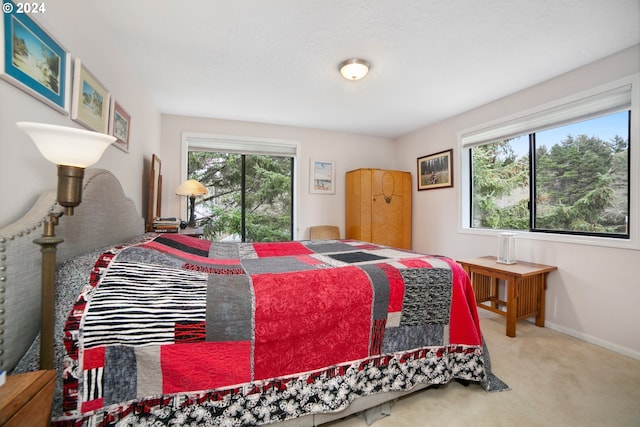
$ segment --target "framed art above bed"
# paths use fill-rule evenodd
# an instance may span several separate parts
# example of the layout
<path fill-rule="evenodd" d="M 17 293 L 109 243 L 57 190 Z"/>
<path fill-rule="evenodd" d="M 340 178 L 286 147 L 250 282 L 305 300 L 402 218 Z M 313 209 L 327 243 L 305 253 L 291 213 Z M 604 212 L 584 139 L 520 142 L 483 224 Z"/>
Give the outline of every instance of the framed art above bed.
<path fill-rule="evenodd" d="M 131 118 L 121 105 L 112 98 L 111 103 L 109 125 L 109 134 L 117 138 L 114 145 L 121 150 L 127 153 L 129 152 L 129 141 L 131 122 Z"/>
<path fill-rule="evenodd" d="M 73 93 L 72 111 L 71 118 L 75 121 L 81 124 L 90 130 L 102 133 L 108 133 L 108 128 L 110 101 L 110 93 L 84 65 L 80 59 L 76 58 L 74 66 Z"/>
<path fill-rule="evenodd" d="M 10 0 L 1 0 L 3 12 L 0 22 L 0 77 L 63 114 L 68 114 L 69 109 L 71 74 L 71 56 L 55 38 L 48 33 L 31 17 L 38 13 L 24 13 L 26 7 L 32 12 L 40 11 L 36 5 L 36 11 L 30 8 L 37 3 L 17 3 Z"/>

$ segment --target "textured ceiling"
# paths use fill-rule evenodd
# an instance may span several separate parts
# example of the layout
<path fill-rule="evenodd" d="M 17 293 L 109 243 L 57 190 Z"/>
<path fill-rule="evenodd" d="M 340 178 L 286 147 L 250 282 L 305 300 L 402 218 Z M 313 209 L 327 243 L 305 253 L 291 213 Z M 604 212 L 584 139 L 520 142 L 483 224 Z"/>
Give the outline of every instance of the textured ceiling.
<path fill-rule="evenodd" d="M 112 30 L 121 47 L 162 113 L 260 122 L 395 137 L 468 110 L 589 63 L 636 44 L 640 43 L 640 1 L 634 0 L 238 0 L 91 0 Z M 345 81 L 337 72 L 337 64 L 348 57 L 361 57 L 373 64 L 370 73 L 363 81 Z"/>

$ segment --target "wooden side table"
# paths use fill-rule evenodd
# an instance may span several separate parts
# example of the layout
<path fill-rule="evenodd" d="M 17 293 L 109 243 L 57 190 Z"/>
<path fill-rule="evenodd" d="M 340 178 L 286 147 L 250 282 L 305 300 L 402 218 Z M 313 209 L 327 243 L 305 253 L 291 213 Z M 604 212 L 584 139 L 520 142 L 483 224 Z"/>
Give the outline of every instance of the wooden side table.
<path fill-rule="evenodd" d="M 506 336 L 516 337 L 516 322 L 522 319 L 535 316 L 535 324 L 540 327 L 544 327 L 546 278 L 549 272 L 554 271 L 558 267 L 519 261 L 514 264 L 505 264 L 497 263 L 494 255 L 458 261 L 470 277 L 478 307 L 506 316 Z M 506 301 L 499 300 L 499 280 L 504 280 L 506 288 Z"/>
<path fill-rule="evenodd" d="M 56 373 L 52 370 L 43 370 L 7 376 L 5 385 L 0 386 L 0 425 L 5 427 L 14 426 L 48 426 L 50 421 L 53 397 L 55 389 Z"/>

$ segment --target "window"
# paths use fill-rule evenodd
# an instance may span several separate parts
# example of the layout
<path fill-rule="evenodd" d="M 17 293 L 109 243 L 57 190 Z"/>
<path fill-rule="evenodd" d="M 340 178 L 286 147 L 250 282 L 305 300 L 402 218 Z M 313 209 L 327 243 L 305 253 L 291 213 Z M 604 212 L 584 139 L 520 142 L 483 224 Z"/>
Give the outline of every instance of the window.
<path fill-rule="evenodd" d="M 630 239 L 630 223 L 632 223 L 630 151 L 631 131 L 631 84 L 619 86 L 499 123 L 461 134 L 463 153 L 463 178 L 468 179 L 468 187 L 463 192 L 463 204 L 469 212 L 462 219 L 468 228 L 483 230 L 518 230 L 532 232 Z"/>
<path fill-rule="evenodd" d="M 529 196 L 530 192 L 529 183 L 529 145 L 527 136 L 519 136 L 511 139 L 494 142 L 480 146 L 471 149 L 472 187 L 471 195 L 472 217 L 471 227 L 479 228 L 529 230 Z"/>
<path fill-rule="evenodd" d="M 246 242 L 269 241 L 287 241 L 293 239 L 293 219 L 295 147 L 287 144 L 275 144 L 262 141 L 218 139 L 192 136 L 185 137 L 187 148 L 187 179 L 197 179 L 209 189 L 209 194 L 198 199 L 196 203 L 197 224 L 203 228 L 205 238 L 216 241 L 241 241 Z"/>
<path fill-rule="evenodd" d="M 533 182 L 535 182 L 532 207 L 533 229 L 541 231 L 570 232 L 629 238 L 629 138 L 630 110 L 605 116 L 533 134 Z"/>
<path fill-rule="evenodd" d="M 628 238 L 629 198 L 629 159 L 628 152 L 629 130 L 629 111 L 618 113 L 478 146 L 471 149 L 472 185 L 472 227 L 602 235 Z"/>

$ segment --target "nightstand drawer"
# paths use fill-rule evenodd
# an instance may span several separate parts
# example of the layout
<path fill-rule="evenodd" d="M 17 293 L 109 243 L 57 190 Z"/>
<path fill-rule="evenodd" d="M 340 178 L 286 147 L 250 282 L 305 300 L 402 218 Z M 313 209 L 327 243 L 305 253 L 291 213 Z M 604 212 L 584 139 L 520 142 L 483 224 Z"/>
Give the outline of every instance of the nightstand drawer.
<path fill-rule="evenodd" d="M 0 387 L 0 426 L 47 426 L 50 420 L 53 395 L 55 388 L 55 371 L 47 370 L 12 375 L 8 377 L 6 383 Z"/>

